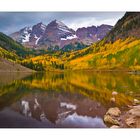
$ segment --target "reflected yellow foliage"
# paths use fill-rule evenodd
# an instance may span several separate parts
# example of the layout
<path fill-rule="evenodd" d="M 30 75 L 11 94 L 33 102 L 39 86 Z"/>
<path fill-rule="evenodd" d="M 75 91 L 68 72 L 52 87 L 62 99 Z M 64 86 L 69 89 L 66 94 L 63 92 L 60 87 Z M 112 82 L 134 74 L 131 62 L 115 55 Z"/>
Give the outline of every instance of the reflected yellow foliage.
<path fill-rule="evenodd" d="M 116 100 L 116 106 L 120 106 L 132 103 L 135 96 L 130 94 L 132 91 L 137 92 L 139 89 L 140 76 L 137 80 L 134 79 L 138 77 L 133 76 L 123 73 L 125 74 L 116 73 L 118 74 L 106 73 L 92 73 L 90 72 L 87 74 L 83 72 L 76 72 L 74 73 L 63 73 L 59 74 L 59 73 L 55 74 L 49 73 L 45 74 L 42 78 L 38 79 L 33 79 L 32 81 L 28 80 L 23 80 L 22 83 L 23 84 L 32 89 L 34 88 L 41 89 L 47 91 L 65 92 L 67 93 L 68 92 L 72 94 L 77 94 L 75 93 L 81 94 L 99 102 L 100 102 L 105 105 L 110 105 L 111 103 L 110 99 L 113 97 L 112 92 L 116 90 L 119 94 L 115 96 Z"/>
<path fill-rule="evenodd" d="M 108 106 L 108 107 L 113 105 L 116 106 L 125 106 L 130 105 L 132 104 L 134 99 L 140 99 L 139 93 L 140 89 L 140 76 L 138 75 L 133 75 L 125 73 L 117 73 L 95 72 L 85 71 L 87 72 L 79 71 L 78 72 L 74 71 L 76 72 L 71 72 L 57 73 L 53 72 L 44 74 L 42 73 L 34 74 L 28 77 L 21 80 L 15 80 L 6 85 L 0 86 L 0 93 L 2 101 L 6 98 L 10 98 L 14 100 L 31 92 L 33 94 L 40 93 L 38 94 L 43 94 L 43 92 L 50 94 L 57 94 L 57 93 L 66 95 L 69 94 L 80 94 L 100 103 L 103 105 Z M 112 95 L 113 90 L 118 92 L 117 96 Z M 113 96 L 116 100 L 115 104 L 114 102 L 112 104 L 111 99 Z M 16 97 L 14 99 L 14 96 L 18 96 Z"/>

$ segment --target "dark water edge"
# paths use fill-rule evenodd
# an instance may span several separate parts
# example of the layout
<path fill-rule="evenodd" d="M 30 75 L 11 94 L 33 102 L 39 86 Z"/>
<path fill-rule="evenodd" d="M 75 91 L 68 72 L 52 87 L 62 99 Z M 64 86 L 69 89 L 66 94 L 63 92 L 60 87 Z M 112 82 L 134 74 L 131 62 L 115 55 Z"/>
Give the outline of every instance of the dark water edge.
<path fill-rule="evenodd" d="M 106 124 L 104 124 L 103 117 L 107 110 L 111 107 L 119 107 L 123 111 L 127 109 L 127 106 L 133 104 L 134 99 L 140 99 L 140 75 L 135 73 L 135 74 L 123 72 L 104 72 L 82 71 L 76 71 L 72 72 L 54 72 L 26 74 L 24 73 L 0 73 L 0 127 L 3 128 L 107 128 Z M 116 91 L 118 94 L 114 96 L 111 92 Z M 113 98 L 115 98 L 115 102 L 110 101 Z"/>

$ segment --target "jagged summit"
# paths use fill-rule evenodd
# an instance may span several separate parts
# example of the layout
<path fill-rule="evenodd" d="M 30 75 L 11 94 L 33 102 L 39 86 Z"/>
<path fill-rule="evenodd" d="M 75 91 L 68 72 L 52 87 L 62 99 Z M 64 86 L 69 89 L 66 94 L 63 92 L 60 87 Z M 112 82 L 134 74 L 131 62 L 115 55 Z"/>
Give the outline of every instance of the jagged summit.
<path fill-rule="evenodd" d="M 62 22 L 61 21 L 54 19 L 56 20 L 51 21 L 48 25 L 52 25 L 63 26 L 67 26 Z"/>
<path fill-rule="evenodd" d="M 112 28 L 112 26 L 103 24 L 100 26 L 94 26 L 79 28 L 75 31 L 67 26 L 63 22 L 56 19 L 52 21 L 47 25 L 43 24 L 45 23 L 40 22 L 35 25 L 31 27 L 26 27 L 17 32 L 14 33 L 10 35 L 13 39 L 21 43 L 26 46 L 31 47 L 29 48 L 34 47 L 38 48 L 42 47 L 46 49 L 47 49 L 54 46 L 59 46 L 59 48 L 63 48 L 64 46 L 72 43 L 81 42 L 85 44 L 85 45 L 89 45 L 102 39 Z"/>

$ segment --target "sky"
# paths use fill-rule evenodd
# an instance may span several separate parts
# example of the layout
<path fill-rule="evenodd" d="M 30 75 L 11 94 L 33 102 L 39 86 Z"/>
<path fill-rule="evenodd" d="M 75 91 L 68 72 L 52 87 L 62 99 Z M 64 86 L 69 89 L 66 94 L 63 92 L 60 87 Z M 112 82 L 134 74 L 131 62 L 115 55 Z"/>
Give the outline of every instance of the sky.
<path fill-rule="evenodd" d="M 8 35 L 21 29 L 25 27 L 32 26 L 40 22 L 42 22 L 47 25 L 50 22 L 55 19 L 61 21 L 67 25 L 69 27 L 75 30 L 78 28 L 82 27 L 86 27 L 94 25 L 97 26 L 104 24 L 115 25 L 115 23 L 126 13 L 124 12 L 0 12 L 0 32 L 2 32 Z"/>

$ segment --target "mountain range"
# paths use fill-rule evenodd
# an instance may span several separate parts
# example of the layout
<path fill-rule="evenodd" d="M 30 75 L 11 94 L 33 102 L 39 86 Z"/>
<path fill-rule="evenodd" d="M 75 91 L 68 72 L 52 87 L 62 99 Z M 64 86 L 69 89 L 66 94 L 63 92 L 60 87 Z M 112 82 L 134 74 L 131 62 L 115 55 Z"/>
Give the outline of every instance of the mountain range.
<path fill-rule="evenodd" d="M 0 50 L 1 64 L 5 63 L 12 65 L 7 61 L 14 62 L 11 64 L 19 64 L 25 67 L 38 71 L 50 71 L 75 70 L 107 70 L 112 71 L 116 70 L 131 71 L 140 71 L 140 54 L 139 56 L 140 48 L 140 12 L 126 12 L 124 16 L 120 19 L 118 21 L 113 28 L 108 25 L 103 25 L 96 27 L 94 26 L 85 28 L 85 27 L 77 29 L 77 32 L 69 28 L 63 23 L 59 21 L 55 20 L 48 24 L 47 26 L 42 23 L 37 24 L 32 27 L 27 27 L 11 35 L 14 39 L 14 40 L 10 37 L 0 33 Z M 60 48 L 56 51 L 51 51 L 43 48 L 48 48 L 56 46 Z M 91 40 L 92 44 L 85 47 L 84 48 L 84 44 L 88 44 Z M 75 46 L 80 49 L 70 49 L 75 47 Z M 40 49 L 31 49 L 35 47 Z M 65 51 L 69 49 L 71 51 Z M 81 41 L 82 43 L 83 46 L 81 46 Z"/>
<path fill-rule="evenodd" d="M 46 25 L 41 22 L 31 27 L 26 27 L 14 33 L 10 34 L 10 38 L 11 37 L 18 42 L 29 48 L 44 49 L 52 48 L 53 49 L 57 48 L 61 49 L 67 45 L 69 44 L 73 44 L 77 42 L 82 43 L 86 45 L 91 45 L 91 44 L 100 40 L 104 38 L 104 37 L 112 28 L 112 26 L 103 24 L 99 26 L 95 26 L 79 28 L 75 31 L 67 26 L 62 22 L 57 20 L 55 20 Z"/>

